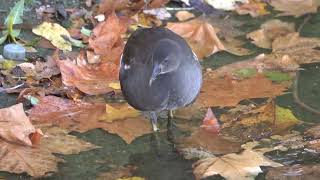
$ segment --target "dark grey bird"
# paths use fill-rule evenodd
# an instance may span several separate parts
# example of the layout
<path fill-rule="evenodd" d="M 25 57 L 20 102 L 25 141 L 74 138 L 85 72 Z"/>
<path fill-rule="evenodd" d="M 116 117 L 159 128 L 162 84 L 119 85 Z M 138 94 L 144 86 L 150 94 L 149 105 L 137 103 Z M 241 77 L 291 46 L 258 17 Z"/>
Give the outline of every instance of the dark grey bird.
<path fill-rule="evenodd" d="M 138 110 L 150 112 L 152 125 L 154 131 L 158 131 L 157 124 L 157 118 L 156 113 L 163 110 L 173 110 L 191 104 L 196 98 L 200 91 L 202 80 L 202 73 L 200 64 L 196 56 L 183 38 L 168 29 L 159 27 L 155 28 L 142 28 L 132 33 L 126 44 L 121 58 L 120 75 L 120 81 L 122 93 L 129 104 Z"/>

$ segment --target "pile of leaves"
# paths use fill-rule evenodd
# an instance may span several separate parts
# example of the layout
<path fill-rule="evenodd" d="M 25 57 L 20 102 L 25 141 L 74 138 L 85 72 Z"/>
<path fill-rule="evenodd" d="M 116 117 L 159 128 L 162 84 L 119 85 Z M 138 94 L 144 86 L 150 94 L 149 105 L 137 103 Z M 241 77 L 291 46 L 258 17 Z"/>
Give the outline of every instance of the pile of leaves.
<path fill-rule="evenodd" d="M 318 0 L 229 0 L 181 1 L 182 10 L 169 11 L 168 0 L 139 1 L 128 1 L 104 0 L 97 4 L 89 0 L 85 1 L 85 8 L 79 7 L 66 8 L 48 3 L 30 9 L 36 13 L 41 22 L 30 30 L 38 39 L 34 42 L 29 42 L 20 37 L 21 27 L 26 4 L 21 0 L 12 7 L 1 28 L 0 44 L 12 42 L 26 47 L 28 52 L 37 54 L 37 49 L 50 49 L 52 53 L 44 58 L 29 57 L 24 63 L 19 63 L 1 58 L 1 91 L 18 94 L 17 104 L 0 110 L 0 171 L 7 171 L 13 173 L 25 173 L 34 177 L 46 176 L 51 172 L 58 171 L 58 164 L 65 161 L 55 154 L 76 154 L 82 151 L 88 151 L 99 147 L 69 134 L 73 131 L 82 133 L 94 129 L 101 128 L 109 133 L 118 134 L 128 145 L 138 137 L 151 133 L 151 127 L 146 117 L 123 101 L 118 78 L 120 58 L 127 39 L 133 31 L 140 27 L 164 26 L 184 38 L 201 61 L 207 61 L 223 51 L 230 54 L 249 59 L 214 68 L 203 68 L 203 85 L 199 96 L 192 106 L 177 111 L 175 116 L 186 121 L 196 121 L 195 125 L 177 124 L 178 130 L 189 132 L 190 136 L 176 138 L 177 150 L 187 159 L 197 160 L 193 165 L 195 178 L 199 179 L 218 174 L 227 179 L 252 179 L 262 171 L 260 166 L 274 167 L 267 172 L 266 177 L 272 179 L 283 172 L 292 171 L 302 171 L 301 176 L 308 177 L 320 173 L 316 168 L 320 165 L 284 165 L 265 156 L 266 152 L 300 149 L 320 153 L 319 123 L 315 125 L 303 134 L 292 130 L 295 126 L 303 124 L 303 120 L 296 118 L 292 111 L 276 104 L 275 97 L 296 89 L 296 75 L 302 64 L 319 62 L 320 52 L 320 39 L 313 37 L 301 37 L 300 32 L 304 25 L 317 10 L 320 5 Z M 239 29 L 239 22 L 231 17 L 243 15 L 258 18 L 273 14 L 272 18 L 262 23 L 259 28 L 251 32 Z M 100 178 L 129 179 L 135 169 L 120 167 L 114 174 L 104 173 Z M 294 23 L 281 20 L 278 16 L 306 17 L 298 28 Z M 265 50 L 266 54 L 258 54 L 245 47 L 249 42 L 257 47 Z M 213 107 L 224 112 L 218 116 L 210 109 Z M 253 98 L 264 98 L 263 103 L 254 103 Z M 71 25 L 66 27 L 63 21 L 68 21 Z M 138 176 L 130 179 L 143 179 Z M 206 17 L 201 14 L 211 14 Z"/>

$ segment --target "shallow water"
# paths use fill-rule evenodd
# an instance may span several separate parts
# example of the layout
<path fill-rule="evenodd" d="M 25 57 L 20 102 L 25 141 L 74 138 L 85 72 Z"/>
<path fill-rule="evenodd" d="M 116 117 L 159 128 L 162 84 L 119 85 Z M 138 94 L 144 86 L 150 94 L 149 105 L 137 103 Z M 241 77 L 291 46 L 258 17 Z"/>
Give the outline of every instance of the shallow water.
<path fill-rule="evenodd" d="M 133 175 L 144 177 L 151 180 L 193 180 L 192 166 L 193 160 L 186 160 L 176 151 L 175 144 L 167 140 L 167 135 L 166 131 L 159 133 L 158 137 L 160 144 L 156 143 L 154 135 L 150 134 L 136 139 L 129 145 L 116 135 L 110 134 L 103 130 L 99 129 L 95 129 L 84 133 L 71 132 L 72 134 L 84 140 L 92 143 L 101 147 L 101 148 L 73 155 L 57 155 L 65 160 L 65 163 L 59 163 L 59 172 L 53 173 L 51 177 L 40 178 L 53 180 L 58 179 L 95 179 L 100 173 L 111 171 L 118 166 L 133 165 L 138 168 Z M 320 110 L 320 64 L 310 64 L 302 67 L 306 70 L 301 71 L 298 81 L 299 86 L 298 90 L 300 99 L 307 104 L 315 108 Z M 256 52 L 252 56 L 238 57 L 225 52 L 218 53 L 206 59 L 202 64 L 206 68 L 216 68 L 237 61 L 244 60 L 255 55 L 269 51 L 259 49 L 248 43 L 245 45 Z M 289 153 L 271 153 L 267 155 L 272 159 L 285 164 L 290 164 L 298 162 L 301 164 L 320 163 L 320 157 L 300 151 Z M 292 94 L 290 89 L 287 94 L 277 97 L 277 105 L 291 109 L 298 118 L 304 121 L 312 123 L 320 123 L 319 117 L 303 109 L 293 101 Z M 304 27 L 301 33 L 305 36 L 320 37 L 320 12 L 312 17 Z M 248 32 L 256 28 L 267 19 L 272 18 L 274 15 L 269 15 L 262 18 L 253 19 L 248 16 L 236 17 L 234 18 L 240 21 L 250 23 L 241 28 Z M 16 103 L 15 100 L 16 96 L 0 93 L 0 108 L 7 107 Z M 13 174 L 5 172 L 0 172 L 0 176 L 9 179 L 33 179 L 26 174 Z M 13 1 L 8 1 L 0 0 L 0 9 L 6 9 L 11 6 Z M 293 21 L 298 25 L 302 22 L 303 17 L 295 19 L 290 17 L 288 18 L 280 18 Z M 22 35 L 27 39 L 32 38 L 29 32 Z M 162 127 L 165 130 L 165 123 L 166 119 L 162 118 Z M 264 174 L 262 173 L 255 179 L 264 179 Z M 30 13 L 26 13 L 25 20 L 30 22 L 28 17 Z M 4 13 L 0 13 L 0 23 L 4 16 Z M 201 119 L 195 119 L 194 122 L 199 123 Z M 296 129 L 302 131 L 304 127 L 302 126 Z M 222 179 L 217 176 L 209 179 Z M 173 121 L 179 121 L 177 118 Z M 44 50 L 44 54 L 48 53 Z"/>

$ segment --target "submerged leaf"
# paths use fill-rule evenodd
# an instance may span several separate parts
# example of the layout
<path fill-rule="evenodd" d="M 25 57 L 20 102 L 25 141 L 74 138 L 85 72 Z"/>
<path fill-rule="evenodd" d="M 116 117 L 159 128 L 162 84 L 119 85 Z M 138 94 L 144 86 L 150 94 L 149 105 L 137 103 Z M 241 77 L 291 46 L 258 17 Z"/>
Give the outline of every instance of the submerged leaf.
<path fill-rule="evenodd" d="M 279 82 L 292 80 L 292 77 L 287 73 L 285 73 L 277 71 L 268 71 L 263 74 L 269 79 L 275 82 Z"/>

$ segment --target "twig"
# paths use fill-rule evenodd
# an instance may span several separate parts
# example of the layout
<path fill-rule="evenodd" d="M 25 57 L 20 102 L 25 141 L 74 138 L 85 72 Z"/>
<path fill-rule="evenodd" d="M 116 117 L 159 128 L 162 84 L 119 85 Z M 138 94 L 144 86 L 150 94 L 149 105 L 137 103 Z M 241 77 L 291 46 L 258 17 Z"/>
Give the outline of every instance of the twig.
<path fill-rule="evenodd" d="M 298 33 L 300 34 L 301 31 L 304 26 L 311 18 L 312 17 L 311 14 L 308 14 L 304 19 L 302 23 L 300 25 L 297 30 Z"/>
<path fill-rule="evenodd" d="M 187 11 L 194 10 L 194 8 L 192 7 L 180 8 L 182 7 L 166 7 L 165 9 L 168 11 Z"/>
<path fill-rule="evenodd" d="M 10 88 L 6 88 L 0 87 L 0 92 L 4 92 L 17 89 L 23 86 L 25 84 L 23 83 L 21 84 L 20 84 Z"/>

